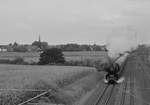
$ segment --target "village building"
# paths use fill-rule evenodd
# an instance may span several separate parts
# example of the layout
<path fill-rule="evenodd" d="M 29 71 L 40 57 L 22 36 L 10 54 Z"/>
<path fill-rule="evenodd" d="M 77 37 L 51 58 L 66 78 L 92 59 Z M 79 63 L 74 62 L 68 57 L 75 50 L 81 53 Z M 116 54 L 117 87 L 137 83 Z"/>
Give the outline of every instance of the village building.
<path fill-rule="evenodd" d="M 0 52 L 7 52 L 8 50 L 6 45 L 0 45 Z"/>

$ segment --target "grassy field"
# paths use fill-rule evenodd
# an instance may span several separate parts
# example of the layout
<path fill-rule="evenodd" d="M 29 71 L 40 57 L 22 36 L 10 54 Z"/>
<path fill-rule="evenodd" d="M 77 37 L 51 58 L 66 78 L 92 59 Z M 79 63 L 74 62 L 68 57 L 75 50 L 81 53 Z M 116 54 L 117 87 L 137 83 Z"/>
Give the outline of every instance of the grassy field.
<path fill-rule="evenodd" d="M 95 70 L 92 68 L 82 67 L 56 66 L 36 66 L 18 65 L 9 65 L 1 64 L 0 67 L 0 103 L 3 105 L 15 105 L 22 102 L 24 100 L 26 100 L 34 96 L 44 90 L 53 89 L 58 89 L 68 85 L 89 74 Z M 35 92 L 34 89 L 39 91 L 37 91 Z"/>
<path fill-rule="evenodd" d="M 69 61 L 73 60 L 74 61 L 81 61 L 87 59 L 97 60 L 98 59 L 104 59 L 107 55 L 107 53 L 106 52 L 96 51 L 98 52 L 92 51 L 83 51 L 81 52 L 63 52 L 66 60 Z M 32 53 L 28 52 L 26 53 L 10 52 L 0 52 L 0 59 L 11 59 L 11 60 L 17 57 L 21 57 L 24 58 L 25 61 L 31 62 L 33 61 L 38 62 L 40 53 L 34 53 L 30 52 Z"/>
<path fill-rule="evenodd" d="M 16 65 L 0 64 L 0 103 L 2 103 L 2 105 L 15 105 L 35 96 L 43 91 L 50 89 L 55 90 L 60 89 L 71 84 L 80 79 L 96 71 L 94 68 L 82 67 L 75 66 L 77 67 L 69 66 L 41 66 L 21 65 Z M 83 61 L 87 59 L 94 60 L 105 59 L 107 55 L 107 53 L 103 52 L 63 52 L 67 61 Z M 0 52 L 0 59 L 14 59 L 18 57 L 22 57 L 25 61 L 30 62 L 35 61 L 33 62 L 38 62 L 40 53 L 26 53 L 6 52 Z"/>

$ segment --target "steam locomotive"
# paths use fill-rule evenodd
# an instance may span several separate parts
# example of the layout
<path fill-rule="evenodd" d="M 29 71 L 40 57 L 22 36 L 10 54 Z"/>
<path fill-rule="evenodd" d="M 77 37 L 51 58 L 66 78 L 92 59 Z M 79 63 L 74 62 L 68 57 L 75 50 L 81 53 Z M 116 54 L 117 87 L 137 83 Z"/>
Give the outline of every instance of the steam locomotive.
<path fill-rule="evenodd" d="M 123 67 L 124 64 L 126 59 L 127 59 L 128 53 L 123 54 L 121 55 L 112 62 L 111 61 L 111 65 L 105 68 L 106 73 L 107 73 L 104 77 L 104 83 L 113 84 L 121 83 L 126 79 L 124 77 L 120 77 L 119 75 L 123 69 L 124 68 L 120 68 Z"/>
<path fill-rule="evenodd" d="M 120 77 L 120 75 L 119 75 L 122 70 L 122 66 L 124 63 L 128 55 L 128 53 L 125 53 L 125 54 L 118 56 L 115 60 L 111 61 L 109 57 L 109 60 L 102 64 L 97 63 L 96 68 L 98 71 L 104 70 L 106 73 L 104 76 L 104 83 L 112 84 L 116 84 L 121 83 L 123 82 L 125 78 L 124 77 Z"/>
<path fill-rule="evenodd" d="M 104 76 L 104 83 L 113 84 L 119 83 L 118 82 L 120 78 L 119 77 L 118 71 L 119 72 L 120 71 L 120 67 L 119 64 L 116 63 L 114 64 L 110 67 L 106 69 L 107 74 Z"/>

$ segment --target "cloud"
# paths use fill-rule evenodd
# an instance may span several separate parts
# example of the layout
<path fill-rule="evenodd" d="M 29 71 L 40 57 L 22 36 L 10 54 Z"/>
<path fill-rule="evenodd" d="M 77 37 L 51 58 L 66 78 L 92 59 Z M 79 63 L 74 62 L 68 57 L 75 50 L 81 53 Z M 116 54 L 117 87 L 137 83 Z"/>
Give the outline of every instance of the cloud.
<path fill-rule="evenodd" d="M 4 35 L 0 38 L 1 42 L 5 42 L 7 38 L 4 36 L 9 36 L 11 34 L 13 37 L 8 41 L 15 40 L 20 40 L 18 36 L 22 34 L 22 37 L 26 43 L 31 42 L 31 40 L 35 40 L 30 38 L 30 42 L 26 37 L 31 37 L 31 35 L 36 36 L 32 33 L 41 33 L 41 37 L 47 42 L 57 44 L 70 42 L 85 43 L 94 43 L 100 44 L 105 42 L 108 38 L 112 38 L 110 42 L 120 39 L 124 43 L 126 42 L 129 36 L 133 36 L 134 33 L 137 32 L 139 36 L 140 42 L 148 42 L 149 38 L 150 30 L 149 32 L 150 23 L 149 18 L 150 20 L 150 2 L 147 0 L 142 1 L 138 0 L 12 0 L 1 0 L 0 3 L 1 22 L 0 27 L 2 31 L 0 31 L 0 35 Z M 130 29 L 127 27 L 131 27 Z"/>
<path fill-rule="evenodd" d="M 31 31 L 32 30 L 32 26 L 28 24 L 22 22 L 18 22 L 17 24 L 16 22 L 16 29 L 21 30 L 27 31 Z"/>

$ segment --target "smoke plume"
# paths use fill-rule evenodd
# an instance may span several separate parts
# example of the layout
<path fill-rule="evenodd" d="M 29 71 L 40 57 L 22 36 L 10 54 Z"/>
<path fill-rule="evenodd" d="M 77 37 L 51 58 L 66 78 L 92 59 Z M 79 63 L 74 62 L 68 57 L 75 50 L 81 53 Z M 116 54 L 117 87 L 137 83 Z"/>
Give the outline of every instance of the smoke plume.
<path fill-rule="evenodd" d="M 118 36 L 110 38 L 108 43 L 109 43 L 108 47 L 109 53 L 108 54 L 111 58 L 115 58 L 119 56 L 119 54 L 124 53 L 126 51 L 130 51 L 132 49 L 137 48 L 135 47 L 139 44 L 138 43 L 134 38 L 128 37 L 124 35 L 120 35 L 122 36 Z"/>

